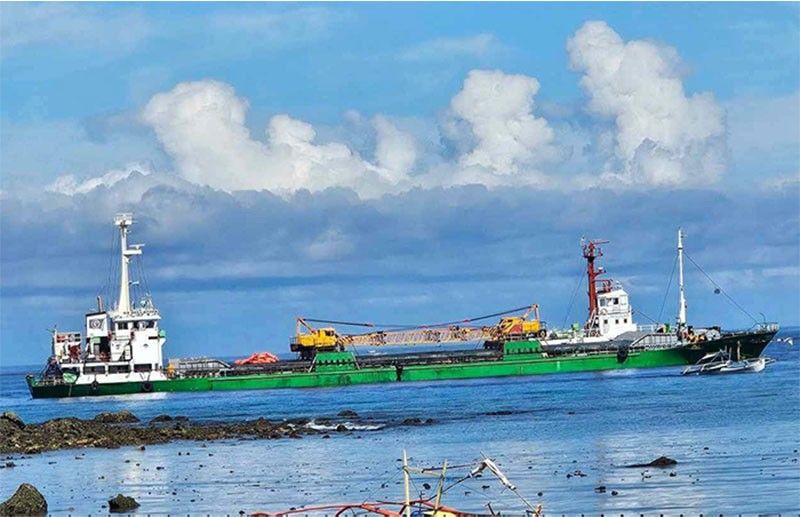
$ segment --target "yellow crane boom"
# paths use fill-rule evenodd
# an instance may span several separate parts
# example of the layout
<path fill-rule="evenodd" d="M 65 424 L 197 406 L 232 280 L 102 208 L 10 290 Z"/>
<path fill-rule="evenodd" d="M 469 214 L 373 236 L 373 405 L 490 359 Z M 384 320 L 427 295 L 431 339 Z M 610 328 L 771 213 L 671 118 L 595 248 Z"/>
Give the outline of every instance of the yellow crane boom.
<path fill-rule="evenodd" d="M 495 326 L 473 326 L 457 324 L 448 324 L 430 325 L 394 330 L 381 330 L 364 333 L 341 334 L 333 327 L 314 328 L 309 322 L 318 322 L 371 327 L 375 325 L 367 323 L 338 322 L 329 320 L 312 320 L 298 317 L 296 323 L 296 333 L 290 342 L 291 351 L 300 352 L 302 358 L 310 358 L 318 351 L 344 350 L 346 346 L 391 346 L 433 344 L 453 344 L 482 341 L 487 342 L 499 342 L 517 338 L 534 337 L 544 337 L 545 331 L 543 323 L 539 319 L 538 305 L 532 305 L 484 317 L 464 320 L 469 322 L 528 309 L 522 316 L 503 316 Z M 528 319 L 532 313 L 534 318 Z"/>

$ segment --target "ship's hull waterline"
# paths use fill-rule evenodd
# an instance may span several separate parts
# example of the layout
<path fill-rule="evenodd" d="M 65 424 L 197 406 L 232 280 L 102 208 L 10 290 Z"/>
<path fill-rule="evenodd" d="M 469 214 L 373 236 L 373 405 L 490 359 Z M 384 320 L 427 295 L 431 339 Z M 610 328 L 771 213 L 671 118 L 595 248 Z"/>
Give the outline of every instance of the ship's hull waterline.
<path fill-rule="evenodd" d="M 765 331 L 726 335 L 716 340 L 701 343 L 664 348 L 628 351 L 625 355 L 611 351 L 587 354 L 580 353 L 550 356 L 540 351 L 528 353 L 500 354 L 497 359 L 460 362 L 440 362 L 413 364 L 373 366 L 359 366 L 350 352 L 330 353 L 338 359 L 324 364 L 318 362 L 311 371 L 282 370 L 278 368 L 271 372 L 245 375 L 196 377 L 144 382 L 93 383 L 89 384 L 43 383 L 30 376 L 26 379 L 33 398 L 53 398 L 119 395 L 158 392 L 185 392 L 309 388 L 325 388 L 364 384 L 458 380 L 499 377 L 544 375 L 548 374 L 691 365 L 707 353 L 726 348 L 739 353 L 742 358 L 758 357 L 777 332 Z M 532 348 L 539 349 L 539 342 L 529 341 Z"/>

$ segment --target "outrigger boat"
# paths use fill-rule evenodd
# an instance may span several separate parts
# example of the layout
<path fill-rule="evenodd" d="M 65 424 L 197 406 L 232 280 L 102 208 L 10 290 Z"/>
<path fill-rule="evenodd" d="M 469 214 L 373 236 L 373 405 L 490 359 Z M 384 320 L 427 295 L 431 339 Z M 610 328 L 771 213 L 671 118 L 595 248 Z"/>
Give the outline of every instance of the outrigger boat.
<path fill-rule="evenodd" d="M 682 372 L 683 375 L 709 375 L 739 373 L 757 373 L 764 370 L 766 366 L 776 361 L 773 358 L 763 357 L 733 360 L 729 351 L 722 349 L 715 352 L 704 355 L 696 364 L 686 367 Z"/>
<path fill-rule="evenodd" d="M 156 392 L 332 387 L 358 384 L 463 379 L 690 365 L 721 349 L 737 349 L 742 360 L 757 359 L 779 329 L 776 323 L 762 323 L 743 331 L 723 331 L 720 326 L 696 327 L 687 324 L 683 263 L 683 233 L 678 231 L 679 307 L 676 325 L 638 325 L 634 320 L 634 311 L 628 294 L 619 282 L 599 278 L 606 270 L 595 265 L 605 241 L 585 241 L 582 252 L 587 264 L 589 314 L 585 324 L 565 329 L 550 328 L 539 317 L 539 306 L 533 305 L 521 316 L 508 316 L 519 309 L 468 320 L 400 329 L 373 329 L 363 334 L 345 334 L 332 327 L 314 329 L 310 323 L 324 321 L 298 317 L 296 334 L 289 345 L 297 354 L 297 359 L 279 360 L 261 353 L 235 364 L 212 358 L 175 359 L 164 365 L 163 354 L 166 338 L 161 316 L 148 292 L 143 294 L 136 303 L 132 301 L 131 286 L 140 285 L 130 279 L 130 262 L 142 253 L 142 245 L 128 245 L 132 214 L 120 214 L 113 220 L 119 232 L 119 284 L 117 304 L 109 310 L 98 296 L 96 309 L 85 315 L 85 333 L 52 331 L 52 355 L 40 375 L 27 375 L 27 383 L 33 398 L 114 395 Z M 472 346 L 457 350 L 380 354 L 357 354 L 357 348 L 420 345 L 460 344 Z M 502 315 L 497 324 L 482 327 L 468 324 Z"/>

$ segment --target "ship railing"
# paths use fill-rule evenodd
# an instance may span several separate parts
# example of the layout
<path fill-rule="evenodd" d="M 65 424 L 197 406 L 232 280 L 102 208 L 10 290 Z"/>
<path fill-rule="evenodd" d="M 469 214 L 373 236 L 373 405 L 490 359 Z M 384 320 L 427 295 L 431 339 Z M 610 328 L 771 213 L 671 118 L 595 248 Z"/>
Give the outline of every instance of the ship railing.
<path fill-rule="evenodd" d="M 51 386 L 64 385 L 69 384 L 63 378 L 57 377 L 47 376 L 49 377 L 40 377 L 35 379 L 35 384 L 38 386 L 42 385 L 47 386 Z"/>
<path fill-rule="evenodd" d="M 772 331 L 777 332 L 781 326 L 776 322 L 760 322 L 762 323 L 757 323 L 747 331 L 753 333 L 766 332 L 770 332 Z"/>
<path fill-rule="evenodd" d="M 652 324 L 645 324 L 643 325 L 637 325 L 637 331 L 641 332 L 654 333 L 655 333 L 659 326 L 660 325 Z"/>
<path fill-rule="evenodd" d="M 646 349 L 667 348 L 674 345 L 678 338 L 673 334 L 653 333 L 651 334 L 647 334 L 632 342 L 629 348 L 635 349 L 637 348 Z"/>

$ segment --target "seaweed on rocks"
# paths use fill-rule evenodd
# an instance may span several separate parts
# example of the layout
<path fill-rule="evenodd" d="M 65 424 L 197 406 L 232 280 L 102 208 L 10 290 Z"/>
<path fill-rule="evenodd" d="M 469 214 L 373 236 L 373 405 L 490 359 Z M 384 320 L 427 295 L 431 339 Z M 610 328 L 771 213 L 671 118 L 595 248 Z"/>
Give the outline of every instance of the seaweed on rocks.
<path fill-rule="evenodd" d="M 243 438 L 265 439 L 300 438 L 306 435 L 325 435 L 332 430 L 347 434 L 355 428 L 362 430 L 380 430 L 386 425 L 374 422 L 363 429 L 345 422 L 336 422 L 331 419 L 330 426 L 319 426 L 310 418 L 296 418 L 273 422 L 264 418 L 249 420 L 224 422 L 212 421 L 190 421 L 184 418 L 161 415 L 144 424 L 129 410 L 114 413 L 102 413 L 91 419 L 81 419 L 73 417 L 57 418 L 36 424 L 26 424 L 14 414 L 4 413 L 0 418 L 0 453 L 15 453 L 32 454 L 53 450 L 83 448 L 114 448 L 133 446 L 145 450 L 144 445 L 165 443 L 177 440 L 207 441 Z M 430 425 L 434 420 L 408 417 L 400 425 L 409 426 Z M 358 420 L 351 416 L 347 421 Z"/>
<path fill-rule="evenodd" d="M 46 500 L 36 487 L 28 483 L 24 483 L 19 486 L 14 494 L 7 500 L 0 505 L 0 516 L 35 515 L 46 515 L 48 508 Z"/>
<path fill-rule="evenodd" d="M 126 496 L 122 494 L 119 494 L 108 501 L 108 507 L 110 512 L 115 513 L 122 513 L 137 509 L 141 505 L 132 497 Z"/>
<path fill-rule="evenodd" d="M 118 412 L 104 412 L 95 416 L 94 420 L 98 422 L 111 424 L 116 423 L 136 423 L 140 421 L 134 414 L 127 410 L 123 410 Z"/>

